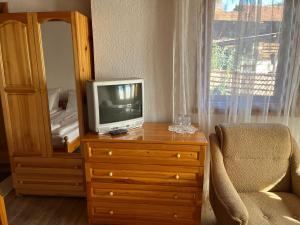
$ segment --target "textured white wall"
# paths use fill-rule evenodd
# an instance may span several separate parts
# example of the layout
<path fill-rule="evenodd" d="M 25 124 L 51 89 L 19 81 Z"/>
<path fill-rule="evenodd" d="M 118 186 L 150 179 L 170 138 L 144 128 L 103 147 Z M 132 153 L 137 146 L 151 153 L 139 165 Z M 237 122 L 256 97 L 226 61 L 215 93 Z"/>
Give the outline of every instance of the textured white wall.
<path fill-rule="evenodd" d="M 174 15 L 174 0 L 91 0 L 94 48 L 95 72 L 96 79 L 108 79 L 117 78 L 140 77 L 145 79 L 145 117 L 146 121 L 171 121 L 172 103 L 172 42 Z"/>
<path fill-rule="evenodd" d="M 39 12 L 46 11 L 79 11 L 88 16 L 90 15 L 90 0 L 1 0 L 0 2 L 8 2 L 9 10 L 11 12 L 32 12 L 41 11 Z"/>

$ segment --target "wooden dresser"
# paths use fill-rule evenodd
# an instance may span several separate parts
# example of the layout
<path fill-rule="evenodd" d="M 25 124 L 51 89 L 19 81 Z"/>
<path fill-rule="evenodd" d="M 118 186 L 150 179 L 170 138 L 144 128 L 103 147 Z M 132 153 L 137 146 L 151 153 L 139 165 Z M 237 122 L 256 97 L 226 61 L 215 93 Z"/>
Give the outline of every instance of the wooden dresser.
<path fill-rule="evenodd" d="M 89 222 L 95 224 L 136 225 L 150 225 L 185 224 L 192 225 L 200 224 L 201 216 L 201 207 L 205 152 L 207 141 L 203 133 L 199 132 L 191 135 L 173 133 L 168 131 L 168 124 L 154 123 L 147 123 L 141 128 L 133 130 L 125 135 L 114 137 L 104 135 L 88 134 L 82 139 L 85 151 L 85 162 L 87 189 Z"/>

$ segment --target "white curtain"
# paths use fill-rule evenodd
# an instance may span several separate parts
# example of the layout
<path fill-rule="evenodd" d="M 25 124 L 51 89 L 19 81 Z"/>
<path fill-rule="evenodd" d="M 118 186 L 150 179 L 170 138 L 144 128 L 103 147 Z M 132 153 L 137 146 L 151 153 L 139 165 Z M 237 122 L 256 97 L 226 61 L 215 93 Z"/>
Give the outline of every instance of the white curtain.
<path fill-rule="evenodd" d="M 254 122 L 264 123 L 269 122 L 283 123 L 289 126 L 295 138 L 300 144 L 300 100 L 299 95 L 300 73 L 300 1 L 293 0 L 176 0 L 173 48 L 173 120 L 179 114 L 188 114 L 193 118 L 194 122 L 198 122 L 201 128 L 207 133 L 212 132 L 215 125 L 219 123 Z"/>
<path fill-rule="evenodd" d="M 173 40 L 173 122 L 179 114 L 186 114 L 191 116 L 194 122 L 199 121 L 201 124 L 202 128 L 206 127 L 209 113 L 207 105 L 209 96 L 207 95 L 209 88 L 209 76 L 206 75 L 210 72 L 211 36 L 211 28 L 214 11 L 214 1 L 202 0 L 175 0 L 175 22 Z"/>

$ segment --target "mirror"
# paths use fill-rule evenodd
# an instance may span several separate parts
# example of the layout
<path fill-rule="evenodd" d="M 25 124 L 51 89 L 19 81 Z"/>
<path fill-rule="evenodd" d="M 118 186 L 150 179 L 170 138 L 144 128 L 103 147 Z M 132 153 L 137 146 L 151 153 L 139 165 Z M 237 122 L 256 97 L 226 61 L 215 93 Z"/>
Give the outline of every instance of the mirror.
<path fill-rule="evenodd" d="M 52 145 L 54 152 L 78 152 L 80 144 L 79 135 L 79 128 L 77 108 L 77 103 L 75 79 L 75 72 L 72 39 L 72 35 L 71 24 L 61 21 L 49 21 L 41 24 L 41 29 L 42 43 L 44 58 L 45 71 L 48 93 L 49 110 L 51 122 Z"/>

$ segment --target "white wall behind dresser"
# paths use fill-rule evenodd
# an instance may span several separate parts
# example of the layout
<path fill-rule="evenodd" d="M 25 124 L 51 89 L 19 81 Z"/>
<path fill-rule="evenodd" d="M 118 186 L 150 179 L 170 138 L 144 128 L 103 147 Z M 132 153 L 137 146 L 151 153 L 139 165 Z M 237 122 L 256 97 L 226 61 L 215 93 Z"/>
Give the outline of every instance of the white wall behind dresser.
<path fill-rule="evenodd" d="M 0 2 L 8 2 L 9 10 L 11 12 L 27 12 L 46 11 L 71 11 L 76 10 L 81 12 L 88 16 L 90 15 L 90 0 L 0 0 Z"/>
<path fill-rule="evenodd" d="M 174 0 L 92 0 L 91 5 L 93 29 L 95 72 L 96 79 L 107 79 L 116 78 L 139 77 L 144 78 L 145 82 L 145 116 L 146 121 L 171 121 L 172 103 L 172 44 L 173 10 L 174 4 Z"/>

